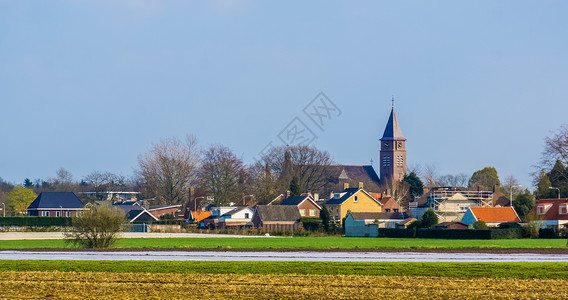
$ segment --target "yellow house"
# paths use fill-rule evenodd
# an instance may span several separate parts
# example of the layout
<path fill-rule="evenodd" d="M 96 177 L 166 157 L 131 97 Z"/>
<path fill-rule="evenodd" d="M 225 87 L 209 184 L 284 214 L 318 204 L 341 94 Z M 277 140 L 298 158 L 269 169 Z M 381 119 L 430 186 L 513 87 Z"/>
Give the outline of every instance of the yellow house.
<path fill-rule="evenodd" d="M 340 192 L 334 193 L 332 198 L 328 200 L 325 204 L 332 218 L 341 222 L 347 215 L 349 211 L 354 212 L 383 212 L 382 208 L 383 204 L 366 191 L 361 188 L 349 188 L 347 184 L 344 190 Z"/>

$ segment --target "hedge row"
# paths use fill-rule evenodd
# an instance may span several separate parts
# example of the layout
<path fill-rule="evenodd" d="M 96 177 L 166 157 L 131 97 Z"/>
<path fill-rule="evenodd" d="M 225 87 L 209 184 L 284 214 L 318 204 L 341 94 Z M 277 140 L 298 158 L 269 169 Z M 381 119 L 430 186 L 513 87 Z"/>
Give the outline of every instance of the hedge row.
<path fill-rule="evenodd" d="M 379 237 L 404 238 L 426 238 L 449 239 L 515 239 L 523 237 L 523 230 L 518 228 L 504 229 L 477 230 L 471 229 L 450 229 L 452 230 L 444 229 L 397 229 L 379 228 Z"/>
<path fill-rule="evenodd" d="M 47 217 L 25 216 L 19 217 L 0 217 L 0 226 L 8 226 L 31 227 L 38 227 L 61 226 L 71 226 L 72 220 L 70 217 Z"/>

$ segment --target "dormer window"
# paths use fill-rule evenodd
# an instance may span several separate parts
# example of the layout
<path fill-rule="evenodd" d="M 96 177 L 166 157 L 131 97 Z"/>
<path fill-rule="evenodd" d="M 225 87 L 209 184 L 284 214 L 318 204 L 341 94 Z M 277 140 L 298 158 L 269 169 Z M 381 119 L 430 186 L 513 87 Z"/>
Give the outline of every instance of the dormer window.
<path fill-rule="evenodd" d="M 567 215 L 568 213 L 568 203 L 563 203 L 565 204 L 560 204 L 559 207 L 559 214 L 562 215 Z"/>
<path fill-rule="evenodd" d="M 552 205 L 551 203 L 545 203 L 537 205 L 537 210 L 536 208 L 537 215 L 542 215 L 546 214 L 548 210 L 549 210 Z"/>

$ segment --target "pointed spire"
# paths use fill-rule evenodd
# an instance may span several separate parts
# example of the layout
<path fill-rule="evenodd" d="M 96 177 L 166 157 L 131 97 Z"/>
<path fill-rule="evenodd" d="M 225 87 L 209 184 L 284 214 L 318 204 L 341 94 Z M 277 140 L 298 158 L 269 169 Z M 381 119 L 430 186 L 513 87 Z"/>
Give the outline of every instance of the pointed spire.
<path fill-rule="evenodd" d="M 393 105 L 390 116 L 385 129 L 383 136 L 380 140 L 406 140 L 403 136 L 401 129 L 396 117 L 394 110 L 394 96 L 393 98 Z"/>

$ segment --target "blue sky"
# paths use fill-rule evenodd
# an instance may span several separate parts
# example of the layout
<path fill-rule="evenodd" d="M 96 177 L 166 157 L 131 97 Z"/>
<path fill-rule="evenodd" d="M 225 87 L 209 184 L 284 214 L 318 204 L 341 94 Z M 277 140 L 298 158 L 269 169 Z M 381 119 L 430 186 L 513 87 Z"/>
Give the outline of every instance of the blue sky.
<path fill-rule="evenodd" d="M 412 165 L 434 165 L 439 174 L 471 173 L 486 166 L 495 166 L 502 179 L 513 174 L 525 187 L 531 184 L 530 174 L 539 160 L 544 138 L 567 121 L 568 43 L 566 38 L 568 2 L 562 1 L 210 1 L 0 1 L 0 177 L 11 182 L 51 177 L 63 166 L 79 179 L 94 170 L 130 175 L 137 164 L 137 157 L 162 138 L 195 134 L 201 146 L 223 143 L 249 163 L 271 141 L 278 145 L 278 134 L 297 116 L 318 136 L 313 145 L 330 152 L 337 164 L 378 164 L 379 141 L 390 112 L 392 94 L 395 98 L 396 113 L 407 142 L 407 162 Z M 301 112 L 318 93 L 323 91 L 342 113 L 327 120 L 322 131 Z"/>

